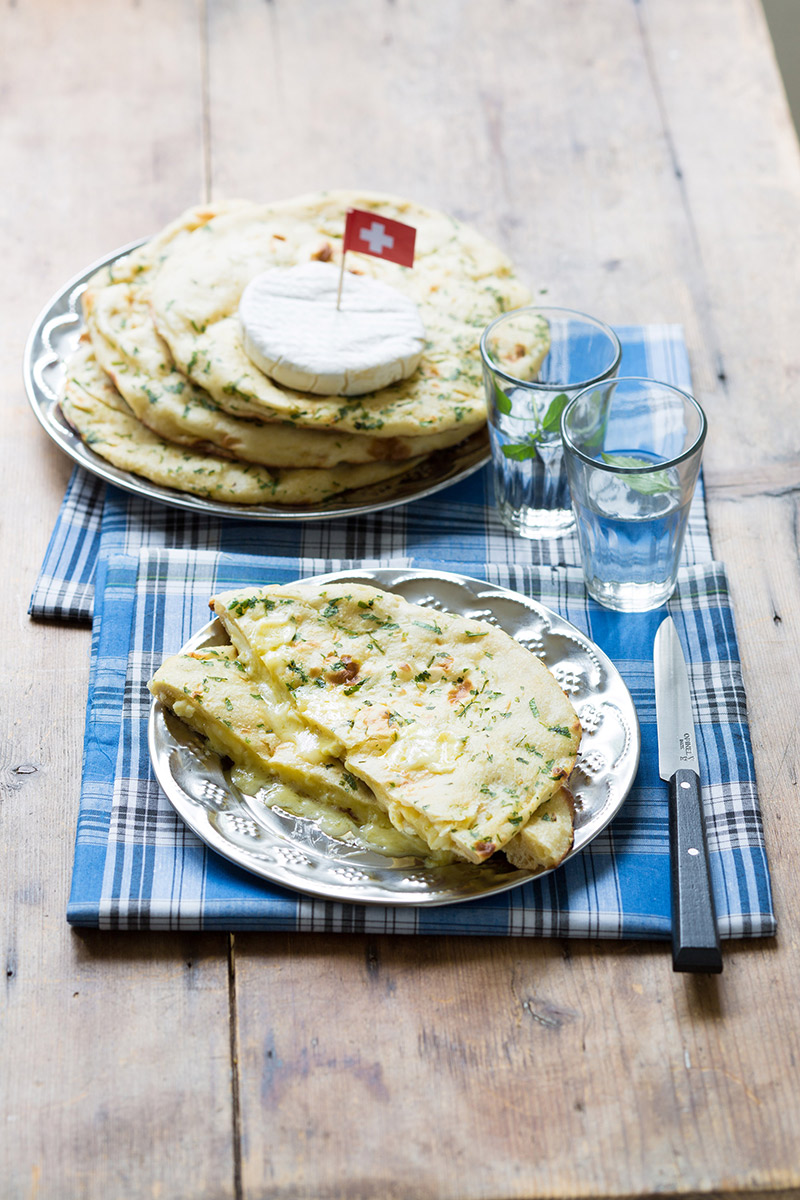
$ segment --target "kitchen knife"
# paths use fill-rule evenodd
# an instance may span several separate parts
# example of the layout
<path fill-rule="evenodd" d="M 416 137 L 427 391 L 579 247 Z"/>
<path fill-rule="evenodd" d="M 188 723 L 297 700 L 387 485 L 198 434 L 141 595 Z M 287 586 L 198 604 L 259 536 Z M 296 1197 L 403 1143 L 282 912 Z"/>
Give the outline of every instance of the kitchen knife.
<path fill-rule="evenodd" d="M 674 622 L 667 616 L 657 631 L 654 646 L 655 687 L 660 775 L 669 784 L 669 822 L 673 967 L 674 971 L 717 973 L 722 972 L 722 960 L 711 881 L 688 672 Z"/>

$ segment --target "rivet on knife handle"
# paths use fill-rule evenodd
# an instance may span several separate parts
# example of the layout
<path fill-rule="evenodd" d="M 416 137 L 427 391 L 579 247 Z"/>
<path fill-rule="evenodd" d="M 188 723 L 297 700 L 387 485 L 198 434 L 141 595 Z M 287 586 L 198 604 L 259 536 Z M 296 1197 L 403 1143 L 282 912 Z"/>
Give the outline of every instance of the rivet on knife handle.
<path fill-rule="evenodd" d="M 717 973 L 723 971 L 722 958 L 709 872 L 706 838 L 699 779 L 693 770 L 678 770 L 669 781 L 669 817 L 670 821 L 673 967 L 674 971 Z"/>

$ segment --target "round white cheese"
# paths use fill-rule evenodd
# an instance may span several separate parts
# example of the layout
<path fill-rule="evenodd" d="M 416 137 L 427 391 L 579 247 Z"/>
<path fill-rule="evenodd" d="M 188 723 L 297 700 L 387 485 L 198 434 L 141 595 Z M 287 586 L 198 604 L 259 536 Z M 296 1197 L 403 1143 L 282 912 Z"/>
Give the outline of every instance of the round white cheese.
<path fill-rule="evenodd" d="M 345 273 L 339 310 L 336 306 L 340 269 L 317 260 L 289 268 L 268 270 L 254 277 L 244 290 L 239 307 L 244 349 L 253 364 L 283 386 L 315 394 L 353 396 L 377 390 L 412 375 L 419 364 L 425 343 L 425 330 L 414 302 L 390 286 L 366 276 Z"/>

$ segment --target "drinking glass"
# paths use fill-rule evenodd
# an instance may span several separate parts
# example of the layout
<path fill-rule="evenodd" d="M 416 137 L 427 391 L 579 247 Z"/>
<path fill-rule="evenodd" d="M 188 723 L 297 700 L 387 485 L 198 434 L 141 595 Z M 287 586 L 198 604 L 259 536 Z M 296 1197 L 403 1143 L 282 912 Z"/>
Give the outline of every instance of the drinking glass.
<path fill-rule="evenodd" d="M 690 394 L 663 382 L 634 377 L 612 379 L 600 389 L 590 387 L 574 398 L 563 412 L 561 428 L 568 476 L 586 585 L 590 595 L 606 607 L 621 611 L 645 611 L 662 605 L 674 590 L 690 507 L 699 471 L 708 422 L 702 408 Z"/>
<path fill-rule="evenodd" d="M 502 521 L 513 531 L 533 540 L 562 536 L 574 527 L 560 433 L 561 414 L 569 400 L 588 386 L 597 386 L 617 371 L 621 358 L 621 346 L 615 333 L 605 324 L 580 312 L 554 307 L 529 307 L 511 311 L 494 320 L 483 333 L 480 344 L 488 406 L 495 502 Z"/>

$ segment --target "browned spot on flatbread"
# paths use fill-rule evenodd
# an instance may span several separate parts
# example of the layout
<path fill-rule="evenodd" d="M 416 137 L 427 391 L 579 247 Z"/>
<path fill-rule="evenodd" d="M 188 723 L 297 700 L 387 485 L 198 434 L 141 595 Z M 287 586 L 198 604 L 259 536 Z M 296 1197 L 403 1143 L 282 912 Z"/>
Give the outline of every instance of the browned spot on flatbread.
<path fill-rule="evenodd" d="M 371 458 L 380 461 L 400 461 L 406 459 L 408 452 L 407 446 L 401 438 L 386 438 L 380 439 L 376 438 L 370 446 L 369 451 Z"/>
<path fill-rule="evenodd" d="M 357 678 L 360 668 L 360 663 L 346 655 L 342 655 L 338 661 L 341 665 L 336 669 L 330 670 L 325 674 L 328 681 L 335 684 L 351 683 Z"/>
<path fill-rule="evenodd" d="M 456 686 L 453 687 L 448 694 L 448 699 L 451 704 L 459 703 L 467 699 L 474 691 L 470 680 L 466 679 Z"/>

